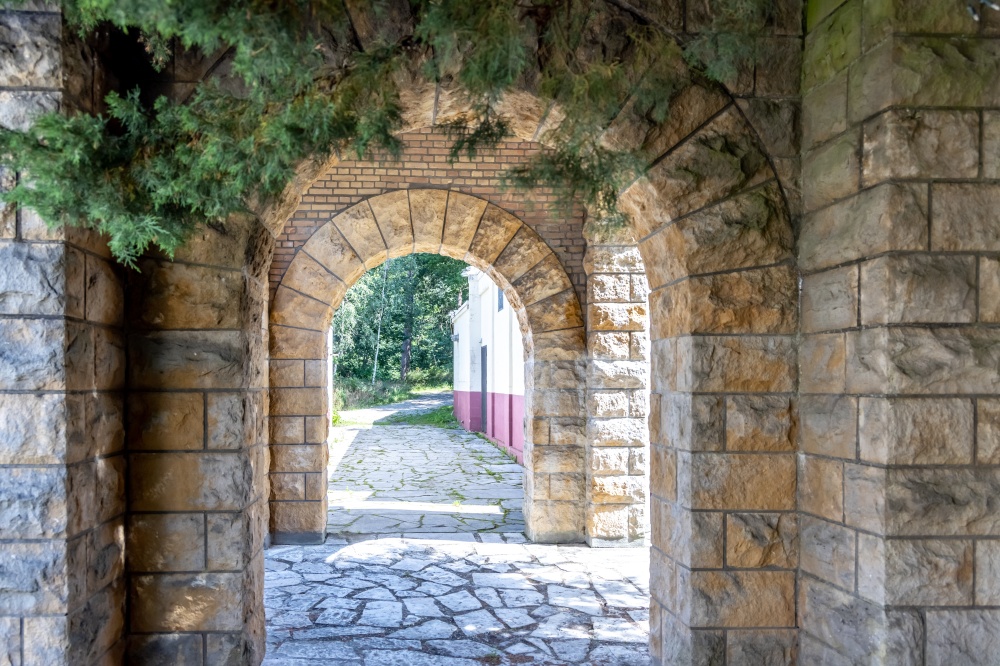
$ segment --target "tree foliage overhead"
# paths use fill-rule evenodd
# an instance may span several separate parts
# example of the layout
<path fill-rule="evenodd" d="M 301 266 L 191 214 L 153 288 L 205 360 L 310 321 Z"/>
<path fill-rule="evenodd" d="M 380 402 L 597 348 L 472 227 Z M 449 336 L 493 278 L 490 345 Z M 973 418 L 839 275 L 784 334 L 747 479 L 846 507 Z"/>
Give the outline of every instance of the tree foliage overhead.
<path fill-rule="evenodd" d="M 467 289 L 467 279 L 460 274 L 467 267 L 463 262 L 442 256 L 426 254 L 416 254 L 388 260 L 386 273 L 381 267 L 368 271 L 347 293 L 333 319 L 334 345 L 338 376 L 368 381 L 372 378 L 376 347 L 379 347 L 377 379 L 387 380 L 408 379 L 401 376 L 407 339 L 411 343 L 409 365 L 423 380 L 442 381 L 451 376 L 453 345 L 451 338 L 452 329 L 448 313 L 458 307 L 458 295 Z M 383 280 L 386 284 L 384 303 L 382 299 Z"/>
<path fill-rule="evenodd" d="M 143 45 L 150 72 L 186 53 L 219 54 L 226 74 L 207 77 L 186 100 L 157 96 L 147 82 L 108 95 L 106 109 L 99 116 L 46 114 L 25 132 L 0 130 L 0 161 L 28 176 L 2 198 L 34 209 L 50 224 L 86 225 L 108 234 L 114 255 L 128 264 L 152 245 L 171 254 L 198 224 L 220 219 L 281 193 L 303 159 L 350 151 L 362 158 L 400 154 L 400 84 L 418 74 L 458 86 L 468 96 L 471 111 L 443 127 L 453 139 L 452 157 L 488 149 L 510 135 L 510 121 L 500 110 L 504 93 L 526 87 L 550 102 L 563 118 L 545 139 L 554 147 L 508 175 L 508 183 L 520 187 L 551 186 L 568 201 L 584 202 L 595 217 L 621 221 L 616 194 L 643 170 L 641 156 L 607 148 L 600 135 L 624 106 L 648 120 L 663 120 L 672 96 L 690 73 L 679 64 L 685 59 L 715 79 L 724 79 L 750 52 L 746 45 L 773 17 L 772 0 L 722 0 L 717 27 L 692 40 L 679 37 L 620 0 L 139 0 L 61 0 L 64 17 L 85 37 L 99 31 L 121 31 Z"/>

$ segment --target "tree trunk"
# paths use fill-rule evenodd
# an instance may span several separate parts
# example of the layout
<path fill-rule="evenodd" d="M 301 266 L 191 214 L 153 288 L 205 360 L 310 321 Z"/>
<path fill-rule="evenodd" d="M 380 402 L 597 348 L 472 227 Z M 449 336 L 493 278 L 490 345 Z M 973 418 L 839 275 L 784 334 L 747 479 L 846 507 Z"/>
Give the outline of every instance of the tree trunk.
<path fill-rule="evenodd" d="M 381 303 L 378 317 L 376 341 L 372 377 L 371 383 L 374 385 L 376 380 L 382 323 L 385 310 L 386 298 L 386 289 L 388 280 L 389 264 L 391 260 L 387 260 L 384 265 Z"/>
<path fill-rule="evenodd" d="M 405 382 L 410 368 L 412 349 L 412 341 L 414 316 L 416 262 L 411 256 L 407 273 L 407 279 L 405 289 L 404 308 L 404 326 L 401 350 L 400 375 L 400 380 Z"/>

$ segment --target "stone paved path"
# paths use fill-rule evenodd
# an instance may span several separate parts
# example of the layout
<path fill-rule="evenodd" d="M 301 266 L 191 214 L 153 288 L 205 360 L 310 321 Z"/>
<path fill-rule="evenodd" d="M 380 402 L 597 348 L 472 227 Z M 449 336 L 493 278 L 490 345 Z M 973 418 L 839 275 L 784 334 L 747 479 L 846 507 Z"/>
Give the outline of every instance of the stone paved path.
<path fill-rule="evenodd" d="M 384 406 L 378 414 L 344 413 L 351 426 L 332 429 L 331 441 L 330 517 L 327 542 L 321 546 L 276 546 L 265 551 L 265 598 L 268 648 L 265 666 L 343 665 L 348 666 L 502 666 L 518 664 L 624 666 L 648 664 L 648 549 L 611 550 L 526 543 L 523 533 L 521 468 L 490 444 L 467 432 L 422 426 L 363 426 L 400 409 L 419 412 L 438 404 Z"/>

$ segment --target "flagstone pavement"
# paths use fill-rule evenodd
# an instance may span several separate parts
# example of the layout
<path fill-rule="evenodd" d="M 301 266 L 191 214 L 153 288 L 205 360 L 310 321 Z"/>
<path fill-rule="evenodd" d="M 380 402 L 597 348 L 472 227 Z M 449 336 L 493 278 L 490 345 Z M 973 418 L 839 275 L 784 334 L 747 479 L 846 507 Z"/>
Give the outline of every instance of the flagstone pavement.
<path fill-rule="evenodd" d="M 336 427 L 331 437 L 330 520 L 326 544 L 318 546 L 273 546 L 265 552 L 265 599 L 268 648 L 264 666 L 304 666 L 311 663 L 358 666 L 497 666 L 510 664 L 627 666 L 648 664 L 648 552 L 647 548 L 591 549 L 581 545 L 548 545 L 527 543 L 523 535 L 521 468 L 489 443 L 467 432 L 422 426 L 364 426 Z"/>

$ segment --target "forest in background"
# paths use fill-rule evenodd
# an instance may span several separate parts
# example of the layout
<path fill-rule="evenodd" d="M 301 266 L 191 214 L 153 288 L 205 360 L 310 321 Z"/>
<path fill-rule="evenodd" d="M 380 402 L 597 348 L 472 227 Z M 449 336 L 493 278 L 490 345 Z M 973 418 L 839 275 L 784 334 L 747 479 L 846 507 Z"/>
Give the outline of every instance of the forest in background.
<path fill-rule="evenodd" d="M 332 322 L 333 332 L 335 411 L 404 400 L 421 390 L 451 386 L 453 349 L 449 312 L 458 307 L 460 294 L 467 292 L 468 280 L 460 274 L 468 265 L 449 257 L 427 254 L 414 254 L 388 260 L 382 265 L 367 272 L 347 293 Z"/>

